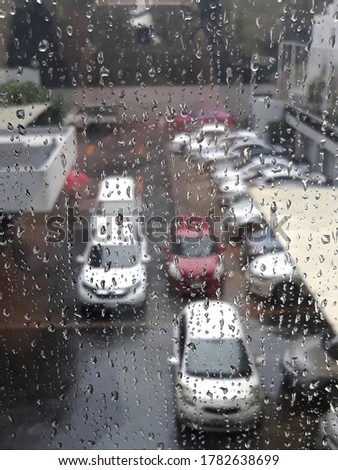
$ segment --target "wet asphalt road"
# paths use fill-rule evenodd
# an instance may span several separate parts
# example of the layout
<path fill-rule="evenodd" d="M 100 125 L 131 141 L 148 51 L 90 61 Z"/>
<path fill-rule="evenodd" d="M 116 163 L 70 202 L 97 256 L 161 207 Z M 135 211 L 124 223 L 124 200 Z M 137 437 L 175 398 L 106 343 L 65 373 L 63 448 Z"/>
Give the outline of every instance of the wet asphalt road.
<path fill-rule="evenodd" d="M 172 320 L 187 300 L 167 293 L 165 254 L 157 245 L 149 244 L 152 259 L 148 271 L 149 281 L 147 306 L 143 316 L 136 318 L 133 313 L 103 318 L 98 315 L 87 318 L 81 317 L 77 311 L 75 286 L 76 268 L 74 257 L 84 249 L 79 239 L 70 249 L 65 242 L 59 249 L 59 268 L 50 267 L 50 298 L 49 311 L 40 315 L 59 319 L 48 328 L 0 329 L 0 345 L 3 359 L 0 364 L 0 395 L 1 399 L 0 428 L 0 449 L 258 449 L 313 448 L 318 410 L 292 406 L 293 395 L 283 386 L 279 363 L 285 349 L 291 341 L 314 328 L 313 316 L 305 323 L 304 312 L 271 312 L 270 307 L 254 300 L 247 304 L 245 295 L 240 295 L 243 285 L 243 273 L 237 261 L 234 277 L 226 285 L 241 301 L 240 306 L 255 355 L 264 357 L 260 369 L 265 396 L 264 420 L 258 432 L 232 435 L 188 431 L 177 427 L 174 416 L 174 386 L 167 360 L 172 351 Z M 169 220 L 176 211 L 169 197 L 170 189 L 165 166 L 160 164 L 155 156 L 134 167 L 129 174 L 147 174 L 145 190 L 146 215 L 162 214 Z M 239 251 L 234 249 L 234 260 Z"/>

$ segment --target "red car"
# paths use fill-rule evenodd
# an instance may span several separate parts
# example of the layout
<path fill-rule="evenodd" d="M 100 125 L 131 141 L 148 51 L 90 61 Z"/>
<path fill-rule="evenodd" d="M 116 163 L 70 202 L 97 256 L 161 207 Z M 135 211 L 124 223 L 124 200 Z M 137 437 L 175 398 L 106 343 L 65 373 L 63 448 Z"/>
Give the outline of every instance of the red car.
<path fill-rule="evenodd" d="M 216 243 L 213 231 L 212 226 L 206 217 L 193 216 L 195 217 L 181 216 L 176 218 L 171 231 L 171 242 L 165 248 L 168 253 L 168 271 L 170 286 L 171 290 L 185 294 L 192 293 L 196 294 L 198 293 L 209 296 L 215 295 L 217 290 L 221 288 L 224 277 L 224 266 L 218 242 Z"/>
<path fill-rule="evenodd" d="M 198 125 L 202 124 L 218 122 L 227 124 L 230 130 L 233 129 L 235 122 L 234 116 L 230 112 L 223 109 L 218 108 L 214 109 L 210 108 L 211 109 L 207 109 L 199 111 L 195 111 L 185 116 L 178 114 L 175 119 L 175 129 L 179 132 L 184 131 L 188 127 L 194 124 Z"/>

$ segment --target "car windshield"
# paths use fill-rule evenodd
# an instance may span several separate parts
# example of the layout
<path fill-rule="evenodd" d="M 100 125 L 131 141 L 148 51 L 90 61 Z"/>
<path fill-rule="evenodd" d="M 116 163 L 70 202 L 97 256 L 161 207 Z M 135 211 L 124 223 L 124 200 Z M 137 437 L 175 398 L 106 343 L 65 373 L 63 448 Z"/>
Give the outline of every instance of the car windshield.
<path fill-rule="evenodd" d="M 134 266 L 137 262 L 139 258 L 139 250 L 137 244 L 133 245 L 116 245 L 98 244 L 93 246 L 90 252 L 88 260 L 88 265 L 94 268 L 103 268 L 108 269 L 111 267 L 126 268 Z"/>
<path fill-rule="evenodd" d="M 215 244 L 213 240 L 207 236 L 200 237 L 185 237 L 177 238 L 176 242 L 171 244 L 171 250 L 173 254 L 183 258 L 205 258 L 210 256 L 216 253 Z"/>
<path fill-rule="evenodd" d="M 234 379 L 247 377 L 251 376 L 252 371 L 246 350 L 242 340 L 235 338 L 228 338 L 218 340 L 194 339 L 187 345 L 186 368 L 188 375 L 203 378 L 221 378 Z"/>

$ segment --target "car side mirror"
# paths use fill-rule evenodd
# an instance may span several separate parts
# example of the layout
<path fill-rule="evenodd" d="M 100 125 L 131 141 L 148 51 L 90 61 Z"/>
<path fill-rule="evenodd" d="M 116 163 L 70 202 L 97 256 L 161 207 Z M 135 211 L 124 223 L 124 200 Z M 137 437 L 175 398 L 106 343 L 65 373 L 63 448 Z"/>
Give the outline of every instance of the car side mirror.
<path fill-rule="evenodd" d="M 177 367 L 179 365 L 179 361 L 177 357 L 173 356 L 171 356 L 168 358 L 168 362 L 169 366 L 173 367 Z"/>
<path fill-rule="evenodd" d="M 78 255 L 75 259 L 77 264 L 83 264 L 85 263 L 85 259 L 83 255 Z"/>

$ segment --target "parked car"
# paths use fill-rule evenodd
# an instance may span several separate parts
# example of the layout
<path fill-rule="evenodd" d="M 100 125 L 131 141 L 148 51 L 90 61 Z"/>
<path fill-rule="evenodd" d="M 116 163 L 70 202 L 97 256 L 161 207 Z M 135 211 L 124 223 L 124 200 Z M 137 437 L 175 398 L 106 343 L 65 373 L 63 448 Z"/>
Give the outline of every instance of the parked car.
<path fill-rule="evenodd" d="M 170 287 L 172 291 L 179 292 L 184 294 L 191 293 L 201 293 L 205 295 L 214 295 L 221 287 L 225 273 L 225 269 L 222 252 L 220 253 L 219 246 L 216 242 L 213 230 L 209 220 L 205 217 L 197 217 L 179 216 L 177 219 L 177 226 L 169 244 L 164 247 L 168 254 L 168 271 Z"/>
<path fill-rule="evenodd" d="M 231 205 L 232 201 L 241 196 L 249 198 L 249 187 L 256 186 L 262 188 L 266 188 L 284 184 L 287 185 L 292 184 L 294 180 L 305 181 L 310 181 L 318 177 L 310 173 L 308 165 L 301 165 L 297 167 L 289 164 L 281 164 L 273 165 L 257 165 L 249 169 L 246 175 L 244 174 L 240 177 L 237 175 L 233 174 L 232 178 L 228 178 L 219 184 L 218 190 L 221 195 L 221 206 L 227 205 Z"/>
<path fill-rule="evenodd" d="M 249 284 L 249 288 L 250 292 L 264 298 L 273 298 L 280 302 L 287 304 L 293 303 L 308 295 L 307 290 L 303 282 L 301 274 L 287 252 L 279 251 L 280 252 L 263 254 L 256 257 L 248 264 L 246 272 L 246 277 Z"/>
<path fill-rule="evenodd" d="M 213 181 L 217 184 L 224 182 L 230 181 L 236 178 L 242 179 L 245 178 L 252 178 L 258 174 L 266 168 L 276 168 L 277 171 L 282 166 L 287 167 L 290 163 L 289 157 L 282 155 L 273 155 L 270 153 L 261 153 L 256 156 L 252 156 L 251 161 L 245 161 L 235 167 L 224 165 L 223 166 L 219 165 L 213 176 Z"/>
<path fill-rule="evenodd" d="M 173 139 L 169 141 L 170 150 L 175 153 L 185 152 L 186 153 L 192 153 L 200 151 L 204 148 L 217 145 L 221 138 L 226 136 L 228 132 L 224 125 L 217 123 L 205 124 L 195 128 L 189 132 L 179 133 L 175 135 Z"/>
<path fill-rule="evenodd" d="M 261 211 L 251 198 L 246 195 L 242 196 L 236 197 L 232 203 L 225 206 L 223 200 L 221 201 L 222 209 L 222 230 L 224 234 L 229 236 L 233 240 L 238 239 L 236 238 L 242 239 L 246 237 L 247 233 L 266 225 L 264 217 Z"/>
<path fill-rule="evenodd" d="M 329 410 L 327 411 L 320 417 L 317 429 L 316 436 L 316 448 L 322 450 L 338 450 L 338 405 L 335 399 L 335 402 L 330 404 Z"/>
<path fill-rule="evenodd" d="M 81 266 L 77 282 L 78 301 L 80 309 L 85 312 L 91 309 L 100 309 L 104 308 L 117 310 L 142 308 L 146 302 L 147 280 L 146 264 L 150 259 L 145 251 L 142 240 L 137 238 L 137 233 L 132 222 L 115 223 L 114 219 L 108 220 L 103 216 L 97 226 L 97 231 L 92 233 L 83 255 L 77 257 L 77 261 Z"/>
<path fill-rule="evenodd" d="M 236 154 L 245 148 L 254 148 L 259 147 L 263 152 L 263 150 L 271 152 L 272 148 L 270 144 L 265 141 L 264 139 L 253 132 L 249 131 L 240 130 L 235 132 L 227 132 L 215 139 L 210 139 L 202 146 L 194 145 L 190 145 L 186 148 L 190 158 L 197 161 L 215 161 L 224 159 L 225 164 L 229 164 L 232 154 Z"/>
<path fill-rule="evenodd" d="M 285 352 L 281 364 L 287 385 L 293 388 L 296 392 L 301 393 L 306 397 L 316 398 L 319 400 L 325 397 L 329 400 L 337 398 L 338 388 L 338 337 L 329 331 L 317 336 L 305 336 L 293 343 Z"/>
<path fill-rule="evenodd" d="M 249 233 L 247 237 L 245 237 L 242 247 L 242 255 L 243 259 L 246 263 L 251 261 L 255 257 L 261 254 L 274 253 L 280 252 L 284 249 L 281 244 L 272 230 L 267 224 Z"/>
<path fill-rule="evenodd" d="M 247 430 L 257 425 L 261 418 L 262 404 L 262 392 L 259 375 L 254 357 L 247 341 L 237 308 L 229 303 L 215 300 L 210 302 L 200 301 L 195 301 L 185 307 L 179 316 L 174 328 L 174 356 L 168 360 L 173 367 L 175 389 L 176 415 L 178 420 L 190 427 L 213 431 L 233 432 Z"/>
<path fill-rule="evenodd" d="M 244 142 L 240 145 L 234 146 L 227 151 L 226 158 L 226 165 L 236 170 L 239 166 L 244 165 L 248 163 L 254 158 L 258 156 L 266 155 L 277 156 L 284 156 L 285 158 L 289 158 L 285 148 L 280 145 L 273 145 L 265 141 L 262 137 L 258 137 L 258 139 L 250 139 Z"/>
<path fill-rule="evenodd" d="M 215 107 L 217 108 L 208 108 L 203 110 L 197 111 L 196 110 L 189 113 L 180 113 L 176 115 L 174 124 L 177 131 L 184 131 L 194 126 L 200 126 L 201 124 L 218 123 L 224 124 L 230 129 L 234 128 L 235 121 L 234 117 L 231 112 Z"/>

